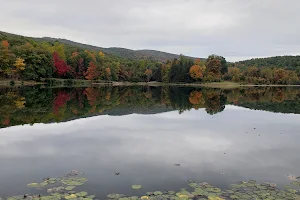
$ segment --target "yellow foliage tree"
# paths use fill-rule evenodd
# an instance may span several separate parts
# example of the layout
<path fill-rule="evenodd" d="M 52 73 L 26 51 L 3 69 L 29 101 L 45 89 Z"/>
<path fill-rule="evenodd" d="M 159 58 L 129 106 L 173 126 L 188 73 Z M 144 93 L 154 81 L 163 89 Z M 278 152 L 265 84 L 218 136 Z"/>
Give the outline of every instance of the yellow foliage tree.
<path fill-rule="evenodd" d="M 228 70 L 228 74 L 232 76 L 233 78 L 233 76 L 237 76 L 240 75 L 240 69 L 236 67 L 229 67 Z"/>
<path fill-rule="evenodd" d="M 25 63 L 25 60 L 21 58 L 17 58 L 14 64 L 15 68 L 16 66 L 16 71 L 21 71 L 25 70 L 26 63 L 25 65 L 24 61 Z"/>
<path fill-rule="evenodd" d="M 102 58 L 103 57 L 106 55 L 102 52 L 99 52 L 99 54 Z"/>
<path fill-rule="evenodd" d="M 25 60 L 21 58 L 17 58 L 14 64 L 12 65 L 16 68 L 13 68 L 15 69 L 11 68 L 8 73 L 11 77 L 12 76 L 16 78 L 20 75 L 19 73 L 20 71 L 24 71 L 25 69 L 26 64 L 24 62 Z"/>
<path fill-rule="evenodd" d="M 24 97 L 22 97 L 18 98 L 15 102 L 15 106 L 19 109 L 26 107 L 25 106 L 26 101 Z"/>

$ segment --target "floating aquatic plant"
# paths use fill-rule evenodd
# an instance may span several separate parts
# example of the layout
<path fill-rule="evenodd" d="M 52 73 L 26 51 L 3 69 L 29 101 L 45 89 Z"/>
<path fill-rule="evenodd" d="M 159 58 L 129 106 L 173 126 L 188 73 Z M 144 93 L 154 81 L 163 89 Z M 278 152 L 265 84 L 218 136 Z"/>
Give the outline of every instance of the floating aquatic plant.
<path fill-rule="evenodd" d="M 174 191 L 159 191 L 140 193 L 140 196 L 130 196 L 123 194 L 111 194 L 107 195 L 107 200 L 136 200 L 140 199 L 147 200 L 190 200 L 194 199 L 201 200 L 244 200 L 248 199 L 263 200 L 300 200 L 300 180 L 294 176 L 287 177 L 292 181 L 290 185 L 285 186 L 284 189 L 279 189 L 275 183 L 259 183 L 253 180 L 246 182 L 239 182 L 231 185 L 229 189 L 225 190 L 215 187 L 206 182 L 200 182 L 189 180 L 188 183 L 189 188 L 184 188 L 176 192 Z M 89 195 L 88 192 L 76 190 L 76 186 L 83 185 L 87 180 L 85 177 L 81 177 L 82 173 L 73 170 L 62 178 L 46 178 L 40 183 L 31 183 L 27 185 L 30 187 L 40 189 L 45 189 L 49 195 L 23 195 L 10 197 L 6 200 L 86 200 L 92 200 L 96 197 L 93 195 Z M 132 189 L 140 191 L 141 185 L 132 185 Z"/>
<path fill-rule="evenodd" d="M 83 177 L 84 178 L 72 177 L 71 178 L 67 178 L 63 179 L 62 180 L 61 182 L 66 185 L 73 186 L 79 186 L 84 184 L 87 180 L 87 179 Z"/>
<path fill-rule="evenodd" d="M 142 186 L 140 185 L 132 185 L 132 188 L 137 190 L 138 189 L 142 188 Z"/>
<path fill-rule="evenodd" d="M 87 196 L 88 193 L 86 192 L 82 192 L 74 194 L 79 197 L 83 197 Z"/>
<path fill-rule="evenodd" d="M 26 186 L 30 187 L 38 187 L 40 185 L 37 183 L 31 183 Z"/>

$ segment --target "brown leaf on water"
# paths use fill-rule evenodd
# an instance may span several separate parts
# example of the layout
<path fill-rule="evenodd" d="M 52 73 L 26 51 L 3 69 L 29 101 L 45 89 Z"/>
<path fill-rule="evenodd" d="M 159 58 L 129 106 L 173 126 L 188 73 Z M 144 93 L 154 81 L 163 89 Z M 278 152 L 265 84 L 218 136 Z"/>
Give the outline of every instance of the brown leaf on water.
<path fill-rule="evenodd" d="M 289 180 L 293 181 L 297 181 L 297 178 L 296 177 L 292 175 L 288 175 Z"/>

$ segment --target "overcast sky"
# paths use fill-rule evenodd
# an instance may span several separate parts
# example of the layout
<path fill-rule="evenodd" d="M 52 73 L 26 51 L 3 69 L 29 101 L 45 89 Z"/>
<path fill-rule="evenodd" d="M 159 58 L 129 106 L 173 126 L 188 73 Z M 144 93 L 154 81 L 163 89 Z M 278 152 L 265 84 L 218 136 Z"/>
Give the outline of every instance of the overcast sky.
<path fill-rule="evenodd" d="M 152 49 L 198 57 L 206 57 L 211 53 L 223 55 L 229 60 L 239 60 L 254 57 L 260 57 L 280 55 L 291 55 L 300 54 L 300 0 L 294 0 L 84 0 L 0 0 L 1 9 L 0 16 L 0 30 L 28 36 L 46 36 L 67 39 L 103 47 L 121 47 L 133 49 Z"/>

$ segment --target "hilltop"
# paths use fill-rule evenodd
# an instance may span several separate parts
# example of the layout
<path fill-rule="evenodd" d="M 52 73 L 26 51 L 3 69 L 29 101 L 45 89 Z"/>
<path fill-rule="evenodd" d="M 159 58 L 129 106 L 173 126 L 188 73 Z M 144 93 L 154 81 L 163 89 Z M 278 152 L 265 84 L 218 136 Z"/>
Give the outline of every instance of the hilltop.
<path fill-rule="evenodd" d="M 144 59 L 156 61 L 163 61 L 177 59 L 181 56 L 179 55 L 165 52 L 154 50 L 147 50 L 149 49 L 141 50 L 134 50 L 125 48 L 117 47 L 113 47 L 107 48 L 91 45 L 80 43 L 65 39 L 58 38 L 44 37 L 40 38 L 30 37 L 26 37 L 14 34 L 3 32 L 0 31 L 0 37 L 4 38 L 7 37 L 17 37 L 21 39 L 25 39 L 32 40 L 40 42 L 55 42 L 57 41 L 63 44 L 69 45 L 71 46 L 80 48 L 92 51 L 100 51 L 106 54 L 119 57 L 122 58 L 135 60 L 139 60 Z"/>
<path fill-rule="evenodd" d="M 48 41 L 52 41 L 50 42 L 58 41 L 61 43 L 66 44 L 93 51 L 101 51 L 106 54 L 108 54 L 122 58 L 137 60 L 140 59 L 145 59 L 157 61 L 161 61 L 172 60 L 176 58 L 179 59 L 180 55 L 164 52 L 155 50 L 134 50 L 125 48 L 117 47 L 113 47 L 107 48 L 94 46 L 92 45 L 84 44 L 72 41 L 65 39 L 59 39 L 55 38 L 44 37 L 37 40 Z"/>
<path fill-rule="evenodd" d="M 238 67 L 245 68 L 254 66 L 259 68 L 270 67 L 277 68 L 281 68 L 285 69 L 290 70 L 300 71 L 300 56 L 291 56 L 285 55 L 287 56 L 278 56 L 263 58 L 255 58 L 247 60 L 241 61 L 235 63 Z"/>

